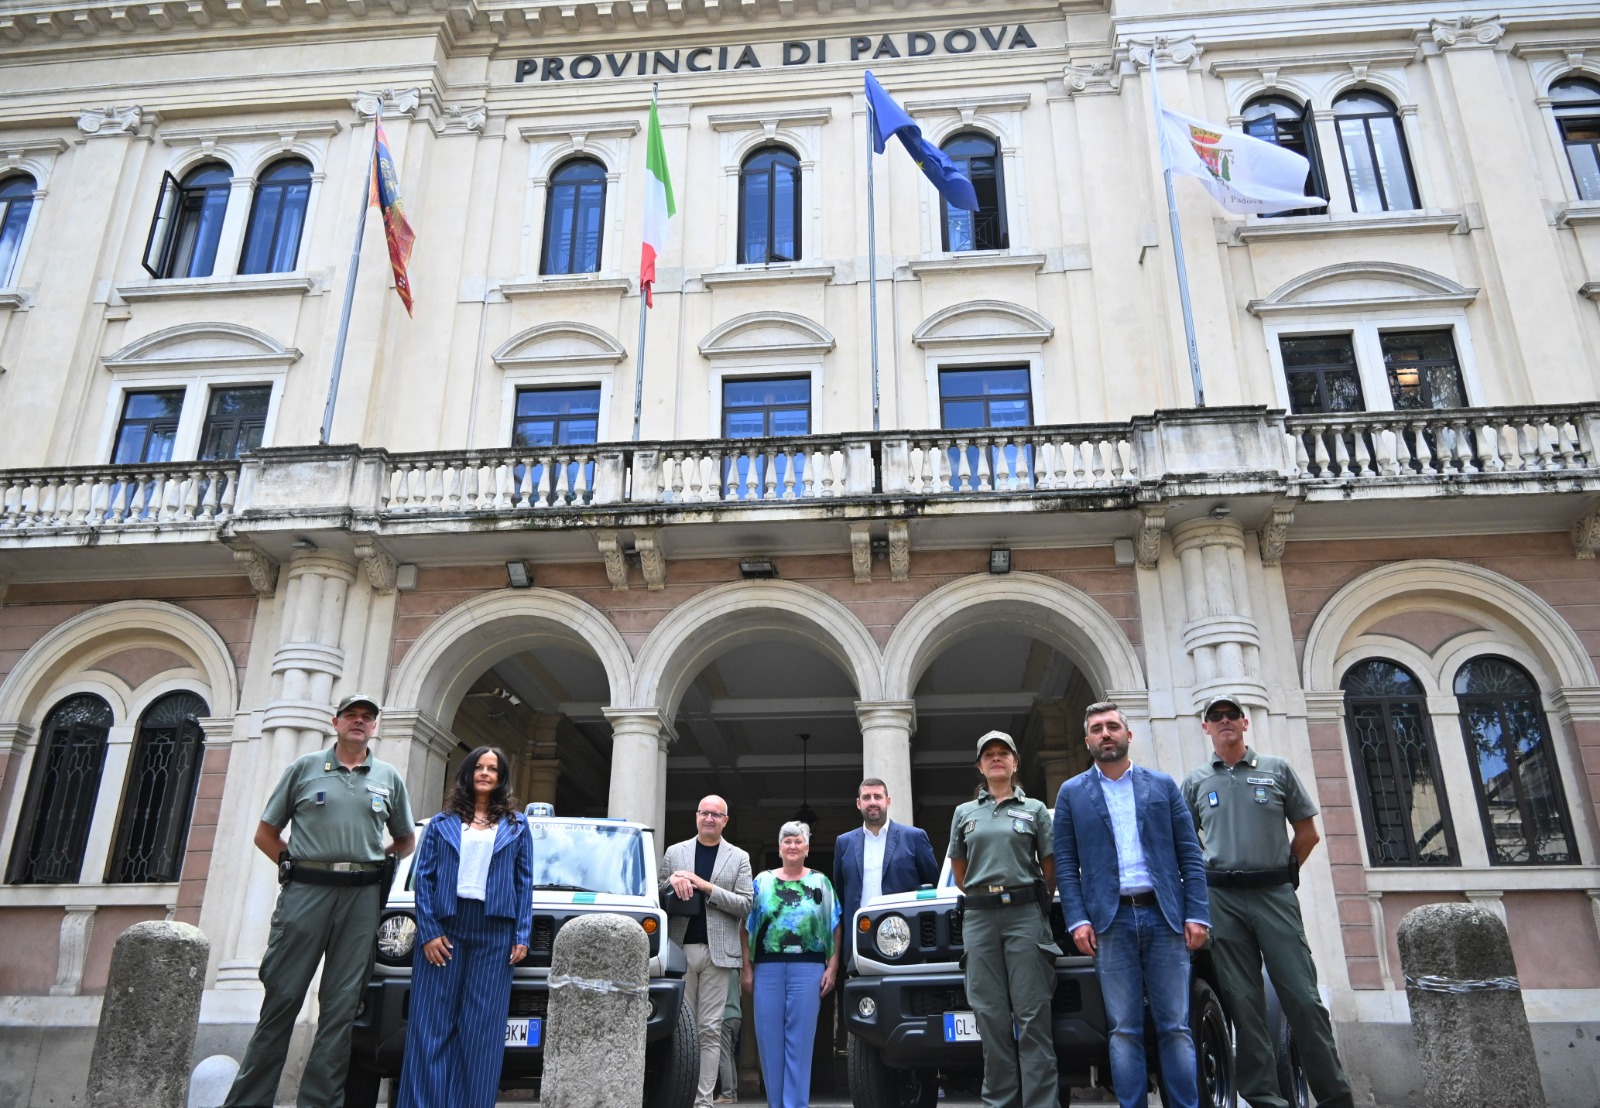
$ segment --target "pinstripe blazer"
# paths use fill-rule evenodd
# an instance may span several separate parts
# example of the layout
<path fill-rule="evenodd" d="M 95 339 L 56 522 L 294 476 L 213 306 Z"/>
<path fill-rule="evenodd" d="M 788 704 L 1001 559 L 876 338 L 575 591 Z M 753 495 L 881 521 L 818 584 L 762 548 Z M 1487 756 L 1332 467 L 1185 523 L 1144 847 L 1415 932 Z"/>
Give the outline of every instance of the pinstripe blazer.
<path fill-rule="evenodd" d="M 726 968 L 738 968 L 742 960 L 740 935 L 742 925 L 751 908 L 753 892 L 752 868 L 748 853 L 724 840 L 720 842 L 710 881 L 714 888 L 706 898 L 707 946 L 713 965 Z M 670 892 L 669 875 L 678 870 L 694 871 L 696 839 L 692 838 L 669 846 L 663 856 L 659 870 L 659 892 Z M 669 916 L 669 935 L 674 942 L 681 944 L 688 924 L 688 916 Z"/>
<path fill-rule="evenodd" d="M 423 833 L 413 869 L 413 883 L 419 932 L 417 942 L 418 947 L 447 932 L 446 922 L 456 914 L 462 821 L 452 813 L 441 813 L 430 819 Z M 532 848 L 524 813 L 514 812 L 499 823 L 486 884 L 485 915 L 515 920 L 513 945 L 526 945 L 530 942 L 532 907 Z"/>

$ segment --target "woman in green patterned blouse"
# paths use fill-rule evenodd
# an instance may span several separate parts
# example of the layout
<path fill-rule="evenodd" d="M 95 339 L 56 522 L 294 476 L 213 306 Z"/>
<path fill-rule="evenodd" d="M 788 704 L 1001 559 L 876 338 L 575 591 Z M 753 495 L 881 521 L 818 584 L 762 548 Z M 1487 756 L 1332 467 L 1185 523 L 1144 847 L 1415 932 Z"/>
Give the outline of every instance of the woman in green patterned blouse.
<path fill-rule="evenodd" d="M 810 829 L 804 822 L 790 821 L 780 828 L 780 868 L 763 872 L 755 878 L 752 910 L 747 920 L 741 985 L 753 994 L 753 1015 L 760 1061 L 769 1108 L 805 1108 L 809 1103 L 812 1050 L 822 998 L 834 988 L 839 968 L 840 911 L 829 878 L 804 866 L 809 849 Z"/>

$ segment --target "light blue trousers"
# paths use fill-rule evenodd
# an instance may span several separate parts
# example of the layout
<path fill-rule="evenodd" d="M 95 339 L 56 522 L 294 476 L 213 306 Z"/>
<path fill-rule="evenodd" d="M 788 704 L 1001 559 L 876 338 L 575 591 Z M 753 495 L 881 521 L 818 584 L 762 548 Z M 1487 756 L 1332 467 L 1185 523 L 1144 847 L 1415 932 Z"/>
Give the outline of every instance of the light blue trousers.
<path fill-rule="evenodd" d="M 811 1065 L 821 1003 L 820 987 L 825 968 L 821 962 L 759 961 L 754 964 L 753 1011 L 759 1057 L 769 1108 L 805 1108 L 809 1105 Z"/>

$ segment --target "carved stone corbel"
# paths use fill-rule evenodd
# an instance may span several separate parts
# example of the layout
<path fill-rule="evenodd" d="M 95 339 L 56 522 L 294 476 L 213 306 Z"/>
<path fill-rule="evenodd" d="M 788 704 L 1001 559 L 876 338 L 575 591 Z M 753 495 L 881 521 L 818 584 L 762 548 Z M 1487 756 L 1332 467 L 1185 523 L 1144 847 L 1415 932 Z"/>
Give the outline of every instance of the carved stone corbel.
<path fill-rule="evenodd" d="M 232 553 L 235 562 L 242 567 L 258 597 L 262 599 L 269 599 L 275 595 L 279 571 L 279 563 L 255 547 L 247 544 L 233 547 Z"/>
<path fill-rule="evenodd" d="M 76 121 L 79 129 L 88 137 L 111 137 L 137 134 L 144 110 L 138 106 L 123 106 L 107 105 L 102 107 L 86 109 L 80 112 Z"/>
<path fill-rule="evenodd" d="M 68 905 L 62 919 L 59 935 L 57 977 L 50 989 L 50 996 L 75 996 L 79 995 L 92 936 L 97 905 Z"/>
<path fill-rule="evenodd" d="M 909 522 L 902 520 L 891 520 L 887 526 L 888 548 L 891 576 L 893 582 L 904 582 L 909 578 L 910 534 Z"/>
<path fill-rule="evenodd" d="M 608 580 L 615 591 L 626 591 L 629 587 L 626 560 L 618 539 L 618 533 L 613 530 L 602 530 L 595 533 L 597 546 L 603 559 Z"/>
<path fill-rule="evenodd" d="M 659 541 L 657 529 L 635 529 L 634 534 L 634 546 L 639 558 L 641 570 L 649 591 L 659 591 L 664 588 L 666 581 L 666 564 L 664 551 Z"/>
<path fill-rule="evenodd" d="M 871 571 L 871 540 L 870 525 L 863 523 L 850 524 L 850 537 L 853 578 L 856 584 L 870 584 L 872 578 Z"/>
<path fill-rule="evenodd" d="M 1118 90 L 1120 74 L 1108 59 L 1097 59 L 1081 64 L 1067 64 L 1063 70 L 1063 81 L 1068 96 L 1113 94 Z"/>
<path fill-rule="evenodd" d="M 360 539 L 354 546 L 354 554 L 359 561 L 373 590 L 381 595 L 388 595 L 395 591 L 398 567 L 397 561 L 384 551 L 371 539 Z"/>
<path fill-rule="evenodd" d="M 1492 46 L 1498 43 L 1506 32 L 1499 14 L 1430 19 L 1429 32 L 1434 42 L 1445 48 L 1460 46 Z"/>
<path fill-rule="evenodd" d="M 444 106 L 430 121 L 430 125 L 436 135 L 480 134 L 484 130 L 488 117 L 486 105 L 467 105 L 455 104 Z"/>
<path fill-rule="evenodd" d="M 1263 566 L 1270 567 L 1278 567 L 1285 551 L 1289 528 L 1294 520 L 1294 506 L 1291 504 L 1273 505 L 1271 513 L 1260 535 L 1260 555 Z"/>
<path fill-rule="evenodd" d="M 1581 560 L 1593 560 L 1600 549 L 1600 507 L 1597 507 L 1576 521 L 1571 530 L 1571 536 L 1577 558 Z"/>
<path fill-rule="evenodd" d="M 1134 540 L 1136 565 L 1141 568 L 1150 569 L 1156 567 L 1159 561 L 1162 534 L 1164 530 L 1166 510 L 1164 506 L 1147 506 L 1141 509 L 1141 516 Z"/>

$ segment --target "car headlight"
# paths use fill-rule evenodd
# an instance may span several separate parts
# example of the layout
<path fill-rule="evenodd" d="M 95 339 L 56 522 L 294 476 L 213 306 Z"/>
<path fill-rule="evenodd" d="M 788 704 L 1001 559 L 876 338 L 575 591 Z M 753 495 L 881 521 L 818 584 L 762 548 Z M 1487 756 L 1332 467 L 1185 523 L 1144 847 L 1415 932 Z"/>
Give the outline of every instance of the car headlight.
<path fill-rule="evenodd" d="M 418 929 L 415 920 L 411 914 L 402 911 L 383 916 L 377 931 L 377 955 L 380 961 L 392 965 L 408 964 L 411 960 Z"/>
<path fill-rule="evenodd" d="M 884 957 L 892 960 L 900 958 L 908 950 L 910 942 L 910 929 L 908 923 L 902 916 L 892 914 L 882 918 L 878 923 L 875 944 L 878 950 Z"/>

